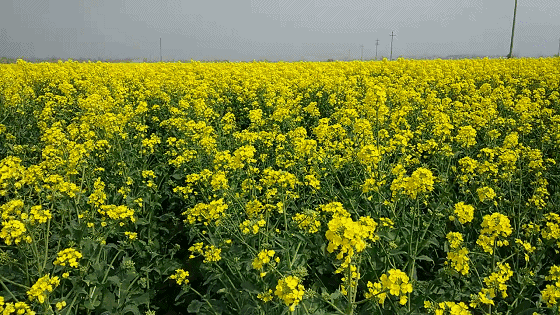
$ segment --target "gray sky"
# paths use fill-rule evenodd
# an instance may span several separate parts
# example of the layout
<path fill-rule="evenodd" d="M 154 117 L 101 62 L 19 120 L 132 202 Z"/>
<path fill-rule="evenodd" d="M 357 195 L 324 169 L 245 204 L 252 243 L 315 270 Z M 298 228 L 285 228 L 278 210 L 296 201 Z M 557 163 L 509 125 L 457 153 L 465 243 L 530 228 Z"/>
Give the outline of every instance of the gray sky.
<path fill-rule="evenodd" d="M 253 0 L 59 0 L 0 0 L 0 56 L 12 57 L 116 59 L 121 58 L 146 58 L 159 61 L 159 41 L 162 37 L 162 54 L 164 60 L 204 60 L 213 59 L 246 60 L 261 59 L 290 61 L 294 60 L 359 59 L 363 50 L 364 59 L 375 58 L 376 39 L 379 39 L 378 57 L 389 57 L 391 34 L 394 30 L 393 57 L 418 58 L 461 54 L 472 55 L 508 55 L 510 40 L 514 0 Z M 560 33 L 560 0 L 519 0 L 515 32 L 514 55 L 532 57 L 553 55 L 558 52 Z"/>

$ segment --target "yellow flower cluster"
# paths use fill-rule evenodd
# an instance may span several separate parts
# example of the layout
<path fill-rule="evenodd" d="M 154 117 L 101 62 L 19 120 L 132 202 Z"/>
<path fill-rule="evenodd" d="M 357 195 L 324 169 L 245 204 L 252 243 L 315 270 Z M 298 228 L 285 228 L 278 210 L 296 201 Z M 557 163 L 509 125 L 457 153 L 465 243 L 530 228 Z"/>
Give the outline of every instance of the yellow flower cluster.
<path fill-rule="evenodd" d="M 449 301 L 441 302 L 436 304 L 429 301 L 424 301 L 424 307 L 431 313 L 438 315 L 469 315 L 473 314 L 469 311 L 469 307 L 463 302 L 458 303 Z"/>
<path fill-rule="evenodd" d="M 257 298 L 261 300 L 266 303 L 267 302 L 271 301 L 273 298 L 273 293 L 272 289 L 267 290 L 269 291 L 259 293 L 257 294 Z"/>
<path fill-rule="evenodd" d="M 463 147 L 470 147 L 476 144 L 476 139 L 477 131 L 471 126 L 464 126 L 459 128 L 457 136 L 455 137 L 455 141 Z"/>
<path fill-rule="evenodd" d="M 24 206 L 24 204 L 23 200 L 19 199 L 13 199 L 0 206 L 0 213 L 2 220 L 6 221 L 12 219 L 17 219 L 21 217 Z"/>
<path fill-rule="evenodd" d="M 137 238 L 137 234 L 136 232 L 132 232 L 126 231 L 125 233 L 125 237 L 126 236 L 131 240 L 135 240 Z"/>
<path fill-rule="evenodd" d="M 134 210 L 124 205 L 117 206 L 115 205 L 102 205 L 98 211 L 101 215 L 107 216 L 112 219 L 118 221 L 120 226 L 124 226 L 124 221 L 129 220 L 132 222 L 136 222 L 136 218 L 134 216 Z"/>
<path fill-rule="evenodd" d="M 228 205 L 224 202 L 223 198 L 216 200 L 214 200 L 207 204 L 203 203 L 200 203 L 193 207 L 182 213 L 182 215 L 187 216 L 187 219 L 183 221 L 186 223 L 193 224 L 197 222 L 201 222 L 205 225 L 212 223 L 219 224 L 221 219 L 225 214 L 225 210 L 228 209 Z"/>
<path fill-rule="evenodd" d="M 184 283 L 185 285 L 189 283 L 189 280 L 186 278 L 189 276 L 189 272 L 182 269 L 177 269 L 176 271 L 175 269 L 175 274 L 172 275 L 168 278 L 175 280 L 178 285 L 180 285 Z"/>
<path fill-rule="evenodd" d="M 57 302 L 55 305 L 56 309 L 60 311 L 61 310 L 67 305 L 66 301 L 60 301 L 62 302 Z"/>
<path fill-rule="evenodd" d="M 6 303 L 4 297 L 0 295 L 0 314 L 5 315 L 34 315 L 37 313 L 33 311 L 32 311 L 29 305 L 28 305 L 24 302 Z"/>
<path fill-rule="evenodd" d="M 284 301 L 285 305 L 289 306 L 290 311 L 294 311 L 296 306 L 302 301 L 305 291 L 304 286 L 300 282 L 300 278 L 293 276 L 287 276 L 279 280 L 274 293 L 277 297 Z"/>
<path fill-rule="evenodd" d="M 265 264 L 268 264 L 274 258 L 275 252 L 274 250 L 263 250 L 258 253 L 257 257 L 254 258 L 252 262 L 252 267 L 257 270 L 262 270 Z M 276 262 L 278 262 L 280 258 L 276 257 Z"/>
<path fill-rule="evenodd" d="M 328 223 L 328 229 L 325 234 L 325 236 L 329 243 L 326 250 L 330 253 L 335 251 L 339 252 L 336 257 L 338 260 L 344 259 L 341 268 L 345 268 L 349 266 L 351 260 L 355 253 L 363 252 L 367 245 L 366 240 L 376 241 L 378 237 L 375 233 L 377 223 L 368 216 L 360 217 L 359 221 L 354 221 L 348 216 L 335 215 Z"/>
<path fill-rule="evenodd" d="M 399 269 L 392 269 L 380 277 L 380 281 L 375 283 L 368 281 L 367 286 L 368 290 L 365 294 L 365 299 L 376 299 L 379 304 L 384 304 L 385 300 L 387 297 L 387 293 L 396 297 L 399 298 L 399 303 L 402 305 L 406 304 L 408 300 L 407 294 L 412 292 L 413 288 L 409 281 L 408 275 Z"/>
<path fill-rule="evenodd" d="M 46 223 L 46 221 L 52 219 L 52 215 L 50 211 L 48 210 L 44 210 L 41 205 L 36 205 L 38 206 L 32 206 L 30 210 L 29 217 L 31 225 L 32 224 L 36 223 L 34 222 L 36 221 L 40 223 Z"/>
<path fill-rule="evenodd" d="M 512 234 L 512 230 L 510 222 L 508 217 L 499 213 L 493 213 L 490 215 L 486 215 L 483 217 L 483 221 L 481 225 L 482 229 L 476 243 L 482 247 L 484 251 L 492 255 L 494 251 L 494 246 L 500 247 L 509 245 L 509 241 L 505 238 Z"/>
<path fill-rule="evenodd" d="M 216 262 L 221 260 L 221 249 L 213 245 L 209 245 L 203 246 L 205 245 L 201 242 L 192 245 L 189 249 L 192 253 L 189 257 L 191 259 L 197 257 L 193 254 L 198 254 L 203 256 L 204 258 L 203 262 L 206 263 Z"/>
<path fill-rule="evenodd" d="M 541 233 L 543 238 L 549 240 L 557 240 L 557 245 L 560 249 L 560 215 L 553 213 L 546 213 L 545 218 L 546 222 L 544 227 L 542 228 Z"/>
<path fill-rule="evenodd" d="M 256 219 L 247 220 L 243 221 L 239 226 L 239 227 L 243 234 L 250 234 L 250 233 L 254 234 L 254 235 L 259 233 L 260 228 L 262 228 L 266 225 L 266 221 L 261 217 L 260 217 Z"/>
<path fill-rule="evenodd" d="M 473 220 L 474 212 L 474 208 L 473 206 L 464 204 L 464 202 L 460 202 L 456 204 L 455 205 L 454 210 L 455 214 L 458 218 L 458 219 L 461 224 L 465 224 L 470 222 Z"/>
<path fill-rule="evenodd" d="M 448 263 L 451 262 L 451 267 L 461 274 L 466 275 L 469 273 L 469 259 L 468 255 L 469 251 L 466 247 L 461 247 L 463 241 L 463 237 L 461 233 L 455 232 L 449 232 L 447 235 L 448 242 L 450 243 L 451 250 L 448 252 L 446 264 L 450 264 Z"/>
<path fill-rule="evenodd" d="M 542 300 L 546 302 L 547 306 L 550 307 L 557 305 L 560 300 L 560 266 L 553 265 L 549 271 L 549 275 L 544 280 L 550 281 L 554 281 L 553 285 L 547 284 L 545 289 L 541 292 Z"/>
<path fill-rule="evenodd" d="M 318 232 L 322 222 L 318 221 L 319 215 L 316 211 L 311 211 L 304 213 L 296 213 L 291 219 L 297 224 L 298 228 L 308 233 L 313 234 Z"/>
<path fill-rule="evenodd" d="M 83 258 L 82 254 L 78 251 L 72 248 L 68 248 L 61 251 L 57 253 L 57 259 L 52 264 L 57 265 L 66 266 L 67 263 L 70 267 L 77 268 L 78 268 L 78 262 L 77 260 Z"/>
<path fill-rule="evenodd" d="M 58 276 L 50 277 L 50 273 L 37 280 L 35 284 L 26 292 L 28 296 L 30 301 L 32 301 L 36 298 L 39 303 L 44 303 L 46 299 L 48 294 L 52 292 L 60 284 L 60 280 Z"/>
<path fill-rule="evenodd" d="M 398 193 L 402 191 L 406 195 L 412 199 L 416 199 L 418 194 L 420 194 L 433 191 L 434 179 L 432 172 L 428 169 L 422 167 L 415 170 L 410 177 L 406 177 L 404 173 L 400 171 L 399 177 L 393 180 L 391 184 L 391 190 L 393 194 L 394 199 Z"/>
<path fill-rule="evenodd" d="M 531 245 L 531 243 L 526 241 L 521 240 L 516 238 L 515 241 L 515 243 L 520 245 L 523 249 L 525 251 L 524 258 L 527 263 L 529 260 L 529 254 L 533 253 L 536 249 L 536 247 Z"/>
<path fill-rule="evenodd" d="M 497 266 L 499 270 L 490 274 L 489 276 L 485 277 L 483 281 L 486 286 L 479 291 L 477 295 L 473 295 L 471 298 L 470 306 L 474 308 L 478 306 L 480 303 L 488 305 L 495 305 L 493 300 L 497 295 L 497 293 L 501 293 L 502 298 L 507 298 L 507 285 L 505 284 L 510 278 L 513 274 L 511 268 L 508 263 L 504 263 L 498 262 Z"/>
<path fill-rule="evenodd" d="M 496 197 L 496 194 L 493 188 L 489 187 L 482 187 L 477 189 L 477 193 L 480 201 L 483 202 L 487 201 L 492 200 Z"/>
<path fill-rule="evenodd" d="M 13 243 L 17 245 L 22 241 L 24 241 L 28 243 L 32 243 L 32 238 L 28 235 L 26 235 L 27 230 L 24 223 L 18 220 L 9 220 L 2 222 L 2 230 L 0 230 L 0 238 L 4 239 L 5 245 L 10 245 Z"/>
<path fill-rule="evenodd" d="M 93 205 L 97 207 L 99 207 L 104 204 L 107 198 L 107 197 L 104 190 L 105 188 L 105 183 L 100 179 L 102 178 L 97 178 L 97 179 L 94 184 L 94 191 L 89 195 L 88 199 L 88 203 Z"/>

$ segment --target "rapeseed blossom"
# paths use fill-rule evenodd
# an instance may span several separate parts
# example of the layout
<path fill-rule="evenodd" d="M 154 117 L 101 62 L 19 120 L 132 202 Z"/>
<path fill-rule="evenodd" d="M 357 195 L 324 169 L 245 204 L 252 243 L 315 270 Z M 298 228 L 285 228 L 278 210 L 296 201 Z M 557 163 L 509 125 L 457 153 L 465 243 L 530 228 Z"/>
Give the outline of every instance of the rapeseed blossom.
<path fill-rule="evenodd" d="M 186 223 L 193 224 L 197 222 L 201 222 L 205 225 L 212 223 L 219 224 L 221 219 L 225 214 L 225 210 L 228 209 L 228 205 L 224 202 L 223 198 L 217 199 L 219 200 L 214 200 L 207 204 L 205 203 L 199 203 L 194 207 L 181 214 L 187 216 L 187 219 L 183 221 Z"/>
<path fill-rule="evenodd" d="M 432 172 L 428 169 L 424 168 L 419 168 L 414 171 L 410 177 L 406 177 L 401 173 L 398 178 L 394 179 L 391 185 L 391 189 L 395 197 L 397 193 L 401 191 L 406 195 L 412 199 L 416 199 L 418 194 L 420 194 L 428 192 L 433 191 L 434 179 Z"/>
<path fill-rule="evenodd" d="M 53 291 L 60 283 L 60 279 L 56 276 L 52 277 L 48 274 L 38 279 L 36 283 L 26 292 L 28 296 L 30 301 L 37 300 L 40 304 L 44 303 L 49 293 L 53 292 Z"/>
<path fill-rule="evenodd" d="M 456 303 L 458 302 L 447 301 L 438 303 L 434 303 L 429 301 L 424 301 L 424 308 L 428 309 L 429 312 L 438 315 L 468 315 L 473 314 L 469 311 L 469 307 L 463 302 Z"/>
<path fill-rule="evenodd" d="M 68 248 L 61 251 L 57 253 L 57 259 L 52 264 L 57 265 L 66 266 L 67 263 L 70 267 L 77 268 L 78 268 L 78 262 L 77 260 L 83 258 L 82 254 L 78 251 L 72 248 Z"/>
<path fill-rule="evenodd" d="M 506 282 L 513 276 L 513 271 L 508 263 L 504 263 L 498 262 L 496 265 L 498 271 L 492 273 L 488 276 L 483 279 L 485 286 L 476 295 L 472 295 L 471 298 L 470 306 L 474 308 L 481 304 L 491 305 L 495 305 L 494 300 L 498 293 L 502 293 L 501 294 L 502 299 L 507 297 L 507 286 Z"/>
<path fill-rule="evenodd" d="M 510 221 L 508 217 L 499 213 L 493 213 L 490 215 L 486 215 L 483 217 L 483 221 L 481 225 L 482 229 L 476 243 L 482 247 L 484 251 L 490 254 L 493 254 L 494 250 L 493 246 L 495 245 L 499 247 L 508 246 L 509 242 L 506 238 L 512 234 L 512 229 L 510 223 Z"/>
<path fill-rule="evenodd" d="M 458 219 L 461 224 L 465 224 L 471 222 L 473 219 L 474 211 L 474 207 L 470 205 L 466 205 L 464 202 L 460 202 L 456 204 L 455 203 L 454 211 Z"/>
<path fill-rule="evenodd" d="M 185 284 L 185 285 L 189 283 L 189 280 L 186 278 L 189 276 L 189 272 L 182 269 L 177 269 L 176 271 L 175 269 L 175 274 L 172 275 L 168 278 L 175 280 L 178 285 Z"/>
<path fill-rule="evenodd" d="M 399 303 L 402 305 L 406 304 L 408 300 L 407 294 L 412 292 L 413 288 L 409 281 L 409 277 L 405 273 L 398 269 L 390 269 L 387 273 L 382 275 L 379 282 L 373 283 L 368 280 L 367 286 L 369 291 L 365 293 L 365 299 L 376 299 L 379 304 L 383 304 L 388 295 L 389 294 L 399 298 Z"/>
<path fill-rule="evenodd" d="M 553 285 L 547 284 L 545 290 L 541 291 L 542 298 L 546 303 L 548 307 L 553 307 L 551 306 L 557 305 L 558 301 L 560 301 L 560 266 L 553 265 L 549 271 L 549 275 L 544 278 L 548 281 L 553 281 Z"/>
<path fill-rule="evenodd" d="M 10 302 L 5 302 L 4 297 L 0 295 L 0 310 L 1 314 L 6 315 L 14 314 L 21 315 L 34 315 L 37 313 L 33 311 L 32 311 L 29 305 L 28 305 L 24 302 L 14 302 L 16 303 Z"/>
<path fill-rule="evenodd" d="M 492 187 L 482 187 L 477 189 L 477 193 L 480 201 L 483 202 L 490 200 L 493 200 L 496 196 L 496 194 Z"/>
<path fill-rule="evenodd" d="M 27 233 L 27 229 L 24 223 L 18 220 L 10 220 L 1 222 L 2 228 L 0 231 L 0 238 L 4 239 L 5 244 L 10 245 L 13 243 L 17 245 L 22 241 L 24 241 L 28 243 L 32 243 L 32 239 Z"/>
<path fill-rule="evenodd" d="M 321 225 L 321 221 L 317 219 L 319 219 L 319 214 L 314 211 L 310 211 L 305 213 L 296 213 L 291 219 L 297 224 L 298 228 L 311 234 L 318 232 Z"/>
<path fill-rule="evenodd" d="M 305 291 L 304 286 L 300 282 L 300 278 L 293 276 L 289 276 L 279 279 L 274 294 L 284 302 L 289 307 L 290 311 L 294 311 L 296 306 L 302 301 Z"/>
<path fill-rule="evenodd" d="M 553 213 L 547 213 L 545 216 L 545 221 L 546 219 L 545 226 L 542 228 L 541 233 L 542 237 L 547 240 L 556 240 L 558 246 L 560 249 L 560 215 Z"/>
<path fill-rule="evenodd" d="M 205 245 L 201 242 L 193 244 L 189 249 L 192 253 L 189 257 L 191 259 L 197 257 L 193 254 L 198 254 L 203 256 L 204 258 L 203 262 L 206 263 L 217 262 L 221 260 L 221 249 L 213 245 Z"/>
<path fill-rule="evenodd" d="M 275 252 L 274 250 L 262 250 L 262 251 L 258 253 L 257 257 L 254 258 L 252 262 L 252 267 L 257 270 L 262 270 L 265 264 L 267 264 L 272 260 L 270 259 L 274 258 Z"/>

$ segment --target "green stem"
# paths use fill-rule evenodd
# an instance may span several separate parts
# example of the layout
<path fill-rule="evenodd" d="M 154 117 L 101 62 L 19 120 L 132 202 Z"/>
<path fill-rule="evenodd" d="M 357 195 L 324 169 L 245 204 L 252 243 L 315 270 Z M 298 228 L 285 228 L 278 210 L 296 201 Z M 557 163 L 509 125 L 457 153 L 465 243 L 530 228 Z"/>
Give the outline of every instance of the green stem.
<path fill-rule="evenodd" d="M 70 315 L 70 311 L 72 308 L 78 296 L 78 294 L 76 294 L 69 307 L 67 308 L 66 315 Z"/>
<path fill-rule="evenodd" d="M 343 315 L 346 315 L 346 313 L 341 310 L 329 300 L 325 298 L 323 298 L 324 301 L 331 306 L 339 313 Z"/>
<path fill-rule="evenodd" d="M 5 290 L 10 294 L 15 301 L 18 301 L 16 297 L 15 296 L 4 283 L 4 281 L 5 281 L 12 284 L 26 289 L 26 290 L 30 289 L 27 287 L 22 285 L 11 281 L 1 276 L 0 277 L 0 283 Z"/>
<path fill-rule="evenodd" d="M 105 273 L 104 277 L 101 283 L 104 284 L 108 276 L 109 271 L 110 271 L 113 264 L 116 259 L 121 252 L 121 250 L 119 250 L 114 257 L 111 262 Z"/>
<path fill-rule="evenodd" d="M 211 309 L 215 315 L 219 315 L 213 307 L 211 303 L 202 295 L 195 289 L 191 287 L 189 288 L 198 295 Z"/>
<path fill-rule="evenodd" d="M 44 258 L 42 270 L 46 269 L 47 259 L 48 255 L 49 243 L 49 239 L 50 225 L 51 219 L 50 219 L 48 220 L 47 221 L 47 228 L 45 234 L 45 245 Z M 51 204 L 51 211 L 53 207 Z"/>

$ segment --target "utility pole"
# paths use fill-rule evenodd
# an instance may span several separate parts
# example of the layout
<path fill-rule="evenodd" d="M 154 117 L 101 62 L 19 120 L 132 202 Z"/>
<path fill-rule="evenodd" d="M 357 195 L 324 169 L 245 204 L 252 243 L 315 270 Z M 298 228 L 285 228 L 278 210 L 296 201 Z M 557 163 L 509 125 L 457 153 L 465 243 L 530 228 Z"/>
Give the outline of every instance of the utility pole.
<path fill-rule="evenodd" d="M 559 40 L 559 44 L 558 53 L 557 57 L 560 57 L 560 38 Z"/>
<path fill-rule="evenodd" d="M 512 54 L 514 35 L 514 31 L 516 18 L 517 4 L 517 2 L 519 1 L 515 0 L 514 14 L 513 19 L 512 31 L 510 44 L 510 48 L 508 56 L 508 58 L 512 58 Z"/>
<path fill-rule="evenodd" d="M 361 46 L 361 61 L 363 61 L 363 43 Z"/>
<path fill-rule="evenodd" d="M 350 50 L 349 48 L 348 61 L 350 61 Z"/>
<path fill-rule="evenodd" d="M 377 49 L 378 47 L 377 46 L 379 45 L 379 41 L 380 40 L 376 39 L 376 55 L 375 59 L 377 60 Z"/>
<path fill-rule="evenodd" d="M 393 30 L 390 36 L 391 36 L 391 45 L 390 56 L 390 60 L 392 60 L 392 49 L 393 41 L 393 37 L 397 35 L 393 35 Z"/>
<path fill-rule="evenodd" d="M 160 38 L 160 63 L 162 60 L 162 49 L 161 46 L 162 48 L 161 40 L 161 36 Z"/>

